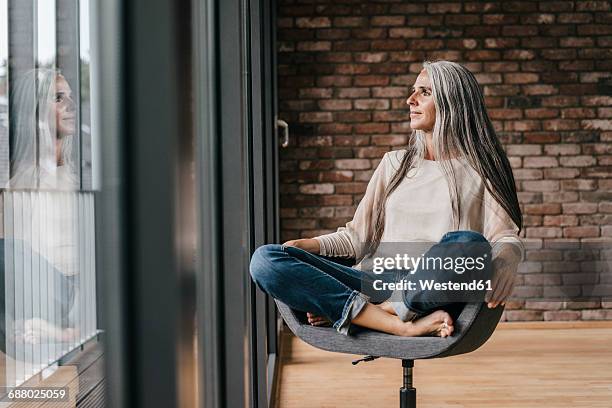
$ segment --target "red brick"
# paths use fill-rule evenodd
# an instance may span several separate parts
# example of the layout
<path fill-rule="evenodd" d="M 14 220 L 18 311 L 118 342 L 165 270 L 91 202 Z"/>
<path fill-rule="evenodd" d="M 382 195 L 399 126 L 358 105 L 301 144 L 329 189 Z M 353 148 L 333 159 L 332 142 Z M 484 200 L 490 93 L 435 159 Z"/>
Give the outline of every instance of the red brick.
<path fill-rule="evenodd" d="M 281 221 L 282 228 L 293 229 L 316 228 L 316 219 L 305 219 L 299 218 L 301 219 L 286 219 Z"/>
<path fill-rule="evenodd" d="M 536 84 L 534 85 L 527 85 L 523 87 L 524 95 L 553 95 L 558 93 L 558 88 L 552 85 Z"/>
<path fill-rule="evenodd" d="M 331 42 L 327 41 L 298 41 L 296 49 L 299 51 L 331 51 Z"/>
<path fill-rule="evenodd" d="M 543 311 L 521 310 L 508 310 L 504 311 L 507 321 L 539 321 L 543 320 Z"/>
<path fill-rule="evenodd" d="M 479 84 L 483 85 L 486 84 L 498 84 L 502 82 L 502 78 L 500 74 L 494 73 L 480 73 L 475 75 L 476 78 Z"/>
<path fill-rule="evenodd" d="M 328 171 L 319 173 L 319 181 L 324 182 L 339 182 L 352 181 L 353 177 L 353 172 L 348 170 L 342 171 Z"/>
<path fill-rule="evenodd" d="M 553 180 L 535 180 L 533 181 L 523 181 L 522 184 L 524 191 L 544 192 L 559 191 L 559 181 Z"/>
<path fill-rule="evenodd" d="M 317 99 L 318 98 L 330 98 L 332 95 L 332 90 L 324 88 L 304 88 L 299 90 L 299 97 L 304 99 L 311 98 Z"/>
<path fill-rule="evenodd" d="M 372 120 L 372 116 L 371 113 L 362 111 L 350 111 L 346 112 L 339 112 L 335 113 L 335 120 L 342 122 L 368 122 Z"/>
<path fill-rule="evenodd" d="M 384 86 L 388 85 L 389 81 L 389 76 L 384 76 L 367 75 L 363 76 L 354 76 L 354 86 Z"/>
<path fill-rule="evenodd" d="M 542 151 L 541 145 L 530 145 L 525 144 L 521 145 L 506 145 L 506 151 L 508 155 L 519 156 L 531 156 L 540 155 Z"/>
<path fill-rule="evenodd" d="M 579 71 L 594 70 L 594 62 L 586 60 L 574 60 L 572 61 L 563 61 L 559 62 L 559 70 L 564 71 Z"/>
<path fill-rule="evenodd" d="M 309 123 L 332 122 L 332 114 L 328 112 L 306 112 L 304 113 L 300 113 L 299 117 L 300 122 Z"/>
<path fill-rule="evenodd" d="M 339 206 L 353 205 L 353 195 L 341 195 L 335 194 L 333 195 L 329 195 L 321 196 L 319 202 L 320 200 L 320 205 L 325 206 L 336 206 L 341 205 Z"/>
<path fill-rule="evenodd" d="M 526 237 L 531 238 L 558 238 L 562 236 L 562 229 L 555 227 L 529 227 L 526 232 Z"/>
<path fill-rule="evenodd" d="M 445 24 L 453 26 L 454 25 L 462 26 L 465 25 L 477 25 L 481 22 L 480 15 L 476 14 L 446 14 L 444 20 Z"/>
<path fill-rule="evenodd" d="M 319 134 L 344 134 L 352 132 L 352 125 L 348 124 L 338 123 L 327 123 L 323 124 L 319 124 L 317 127 Z"/>
<path fill-rule="evenodd" d="M 486 38 L 484 42 L 484 47 L 487 48 L 497 49 L 512 48 L 518 46 L 519 40 L 515 38 Z"/>
<path fill-rule="evenodd" d="M 371 26 L 403 26 L 405 23 L 405 16 L 372 16 L 370 22 Z"/>
<path fill-rule="evenodd" d="M 385 99 L 358 99 L 354 101 L 355 109 L 362 110 L 384 110 L 389 109 L 389 101 Z"/>
<path fill-rule="evenodd" d="M 536 169 L 514 169 L 513 173 L 516 180 L 536 180 L 541 179 L 543 178 L 543 174 L 542 170 Z"/>
<path fill-rule="evenodd" d="M 537 74 L 525 73 L 509 73 L 504 75 L 504 82 L 508 84 L 528 84 L 536 82 L 540 82 Z"/>
<path fill-rule="evenodd" d="M 395 14 L 417 14 L 424 13 L 426 9 L 425 4 L 413 3 L 401 3 L 397 4 L 391 4 L 389 12 Z"/>
<path fill-rule="evenodd" d="M 353 182 L 351 183 L 336 183 L 335 186 L 336 192 L 339 194 L 358 194 L 366 192 L 367 183 L 359 182 Z"/>
<path fill-rule="evenodd" d="M 329 160 L 307 160 L 305 161 L 300 161 L 299 166 L 299 170 L 313 170 L 332 169 L 334 165 L 333 161 Z"/>
<path fill-rule="evenodd" d="M 333 19 L 333 27 L 362 27 L 367 25 L 367 18 L 363 17 L 337 17 Z"/>
<path fill-rule="evenodd" d="M 334 145 L 339 146 L 364 146 L 369 144 L 370 140 L 370 135 L 343 135 L 341 136 L 334 136 Z"/>
<path fill-rule="evenodd" d="M 552 168 L 544 170 L 544 175 L 546 179 L 570 179 L 579 176 L 580 172 L 578 169 L 570 168 Z"/>
<path fill-rule="evenodd" d="M 366 63 L 380 63 L 386 61 L 388 57 L 388 53 L 380 52 L 376 53 L 354 53 L 355 62 Z"/>
<path fill-rule="evenodd" d="M 327 99 L 323 99 L 318 102 L 318 105 L 321 110 L 350 110 L 352 106 L 351 101 L 349 100 Z"/>
<path fill-rule="evenodd" d="M 401 28 L 393 28 L 389 29 L 389 38 L 423 38 L 425 34 L 425 29 L 417 27 L 403 27 Z"/>
<path fill-rule="evenodd" d="M 550 120 L 544 120 L 542 123 L 542 128 L 545 130 L 558 131 L 579 129 L 580 125 L 578 121 L 574 120 L 564 119 L 552 119 Z"/>
<path fill-rule="evenodd" d="M 333 140 L 331 136 L 313 136 L 309 135 L 307 136 L 299 136 L 299 146 L 305 147 L 320 146 L 333 146 Z"/>
<path fill-rule="evenodd" d="M 396 146 L 401 146 L 407 144 L 408 136 L 406 135 L 388 134 L 390 135 L 372 135 L 372 145 Z"/>
<path fill-rule="evenodd" d="M 415 39 L 410 41 L 409 48 L 415 50 L 427 50 L 442 49 L 444 45 L 443 41 L 439 39 Z"/>
<path fill-rule="evenodd" d="M 484 24 L 498 25 L 504 25 L 515 24 L 519 22 L 519 16 L 510 14 L 483 14 L 482 16 Z"/>
<path fill-rule="evenodd" d="M 525 208 L 525 213 L 528 214 L 542 215 L 547 214 L 561 214 L 561 205 L 557 203 L 545 203 L 543 204 L 526 204 L 524 208 Z"/>
<path fill-rule="evenodd" d="M 370 66 L 363 64 L 337 64 L 334 70 L 336 74 L 345 75 L 367 74 L 370 73 Z"/>
<path fill-rule="evenodd" d="M 389 123 L 364 123 L 362 124 L 356 124 L 354 127 L 354 131 L 357 133 L 364 134 L 381 133 L 385 133 L 389 132 Z"/>
<path fill-rule="evenodd" d="M 335 86 L 339 87 L 346 86 L 350 86 L 352 82 L 352 76 L 328 75 L 324 75 L 317 78 L 317 87 L 326 87 Z M 325 97 L 331 97 L 332 93 L 332 89 L 325 89 Z"/>
<path fill-rule="evenodd" d="M 567 156 L 560 159 L 560 164 L 565 167 L 586 167 L 595 165 L 596 161 L 595 157 L 591 156 Z"/>
<path fill-rule="evenodd" d="M 334 194 L 334 184 L 325 183 L 323 184 L 304 184 L 299 186 L 300 193 L 305 194 Z"/>
<path fill-rule="evenodd" d="M 409 15 L 408 18 L 407 26 L 411 27 L 414 26 L 427 26 L 425 27 L 433 26 L 437 26 L 441 25 L 443 20 L 443 16 L 431 15 Z"/>
<path fill-rule="evenodd" d="M 353 29 L 352 34 L 353 38 L 360 39 L 381 39 L 386 38 L 387 34 L 387 30 L 382 28 L 371 28 L 367 29 Z"/>
<path fill-rule="evenodd" d="M 498 51 L 486 50 L 472 50 L 464 52 L 465 58 L 469 61 L 483 61 L 498 60 L 500 59 L 500 55 Z"/>
<path fill-rule="evenodd" d="M 427 12 L 429 13 L 436 14 L 457 13 L 461 12 L 461 3 L 431 3 L 427 5 Z"/>
<path fill-rule="evenodd" d="M 567 227 L 563 228 L 563 236 L 569 238 L 578 238 L 597 237 L 600 235 L 599 226 L 576 226 L 574 227 Z"/>
<path fill-rule="evenodd" d="M 543 156 L 537 157 L 525 157 L 523 161 L 523 167 L 528 168 L 544 168 L 557 167 L 559 163 L 557 158 L 553 157 Z"/>
<path fill-rule="evenodd" d="M 388 39 L 384 40 L 375 40 L 370 42 L 370 46 L 372 50 L 377 51 L 397 51 L 406 49 L 406 41 L 403 39 Z"/>
<path fill-rule="evenodd" d="M 378 158 L 382 158 L 389 149 L 387 146 L 382 147 L 376 146 L 365 147 L 357 148 L 355 154 L 356 158 L 371 158 L 375 159 Z"/>
<path fill-rule="evenodd" d="M 567 203 L 562 205 L 564 214 L 591 214 L 597 212 L 597 203 Z"/>
<path fill-rule="evenodd" d="M 576 226 L 578 223 L 578 217 L 573 215 L 546 215 L 543 219 L 543 226 L 553 226 L 557 227 L 570 226 Z"/>
<path fill-rule="evenodd" d="M 518 71 L 519 67 L 518 63 L 514 62 L 484 62 L 484 72 L 507 72 Z"/>
<path fill-rule="evenodd" d="M 340 160 L 335 160 L 335 167 L 339 169 L 346 169 L 350 170 L 355 169 L 369 169 L 371 166 L 370 160 L 364 159 L 344 159 Z"/>
<path fill-rule="evenodd" d="M 561 310 L 557 311 L 544 311 L 544 321 L 567 321 L 580 320 L 581 316 L 581 312 L 577 311 L 565 310 Z"/>
<path fill-rule="evenodd" d="M 373 112 L 373 120 L 376 121 L 387 122 L 400 121 L 404 121 L 409 120 L 409 110 L 403 110 L 401 111 L 377 111 Z"/>
<path fill-rule="evenodd" d="M 565 191 L 560 191 L 556 192 L 542 192 L 542 199 L 544 202 L 561 203 L 569 203 L 577 201 L 579 197 L 577 192 Z"/>
<path fill-rule="evenodd" d="M 296 27 L 303 28 L 323 28 L 331 26 L 331 20 L 327 17 L 300 17 L 295 19 L 295 23 Z"/>

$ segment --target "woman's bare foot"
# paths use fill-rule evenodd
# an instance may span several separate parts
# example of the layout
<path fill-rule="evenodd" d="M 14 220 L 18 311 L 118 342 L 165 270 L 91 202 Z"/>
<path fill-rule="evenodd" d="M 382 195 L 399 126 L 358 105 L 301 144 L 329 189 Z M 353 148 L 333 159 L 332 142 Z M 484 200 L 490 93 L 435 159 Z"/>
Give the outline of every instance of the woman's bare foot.
<path fill-rule="evenodd" d="M 403 322 L 398 326 L 397 335 L 411 337 L 432 335 L 433 336 L 446 337 L 451 335 L 454 329 L 452 319 L 448 313 L 442 310 L 439 310 L 432 313 L 412 322 Z"/>
<path fill-rule="evenodd" d="M 309 324 L 316 326 L 329 326 L 332 324 L 327 318 L 320 316 L 314 314 L 308 311 L 307 316 Z M 386 301 L 380 304 L 372 305 L 380 308 L 386 312 L 392 315 L 397 316 L 397 314 L 394 309 L 390 301 Z"/>

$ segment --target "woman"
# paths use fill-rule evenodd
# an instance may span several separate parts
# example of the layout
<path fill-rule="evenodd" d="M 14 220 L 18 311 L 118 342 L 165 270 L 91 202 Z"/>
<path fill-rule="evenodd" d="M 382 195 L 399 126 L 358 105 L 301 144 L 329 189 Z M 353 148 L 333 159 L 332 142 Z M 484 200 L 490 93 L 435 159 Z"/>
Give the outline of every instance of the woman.
<path fill-rule="evenodd" d="M 522 218 L 511 168 L 486 111 L 483 95 L 473 74 L 456 62 L 424 62 L 407 102 L 410 108 L 412 136 L 408 149 L 386 153 L 376 169 L 352 220 L 335 232 L 311 238 L 288 241 L 282 245 L 272 244 L 262 246 L 255 251 L 250 266 L 251 275 L 260 288 L 295 309 L 307 312 L 311 324 L 317 325 L 329 321 L 339 332 L 347 334 L 351 324 L 402 336 L 435 335 L 445 337 L 453 334 L 452 304 L 413 302 L 404 290 L 402 301 L 375 303 L 360 291 L 370 274 L 360 269 L 362 260 L 378 256 L 381 242 L 491 243 L 494 275 L 485 299 L 490 307 L 498 307 L 512 292 L 516 268 L 522 256 L 522 244 L 518 234 L 522 226 Z M 353 257 L 358 264 L 354 269 L 331 261 L 335 257 Z"/>
<path fill-rule="evenodd" d="M 76 107 L 69 84 L 57 70 L 40 68 L 28 71 L 17 78 L 11 90 L 10 101 L 10 165 L 11 177 L 6 188 L 14 191 L 11 197 L 21 203 L 16 208 L 20 211 L 23 228 L 15 228 L 4 238 L 0 258 L 3 274 L 13 274 L 24 279 L 26 267 L 16 262 L 4 262 L 5 257 L 11 259 L 28 259 L 40 272 L 40 282 L 47 282 L 48 286 L 40 289 L 45 291 L 45 297 L 33 292 L 30 282 L 25 282 L 26 288 L 20 299 L 24 304 L 32 304 L 37 297 L 45 298 L 47 303 L 38 314 L 34 311 L 16 316 L 8 316 L 10 325 L 0 337 L 6 337 L 13 343 L 70 342 L 77 339 L 79 272 L 78 242 L 76 198 L 63 192 L 77 190 L 79 186 L 75 160 Z"/>

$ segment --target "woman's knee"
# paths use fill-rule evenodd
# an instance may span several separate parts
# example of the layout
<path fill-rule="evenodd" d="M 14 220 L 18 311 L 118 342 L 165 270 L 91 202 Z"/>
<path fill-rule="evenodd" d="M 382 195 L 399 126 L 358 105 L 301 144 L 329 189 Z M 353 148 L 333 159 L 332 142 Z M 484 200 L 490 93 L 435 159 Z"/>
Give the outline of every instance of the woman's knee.
<path fill-rule="evenodd" d="M 468 230 L 458 230 L 446 233 L 442 238 L 442 242 L 472 242 L 489 243 L 482 233 L 476 231 Z"/>
<path fill-rule="evenodd" d="M 285 254 L 286 254 L 280 244 L 266 244 L 257 248 L 252 255 L 249 268 L 250 274 L 253 279 L 261 288 L 265 290 L 279 278 L 277 268 L 273 267 L 274 262 Z"/>

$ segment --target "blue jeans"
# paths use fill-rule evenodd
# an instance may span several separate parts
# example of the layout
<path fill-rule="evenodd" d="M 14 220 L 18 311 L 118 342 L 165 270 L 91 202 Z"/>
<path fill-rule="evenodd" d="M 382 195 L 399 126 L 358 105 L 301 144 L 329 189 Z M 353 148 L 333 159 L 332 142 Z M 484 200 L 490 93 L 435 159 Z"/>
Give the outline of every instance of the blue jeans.
<path fill-rule="evenodd" d="M 256 249 L 250 261 L 250 274 L 260 289 L 298 311 L 309 312 L 328 318 L 335 329 L 344 334 L 348 334 L 351 320 L 356 317 L 371 298 L 363 293 L 363 289 L 380 277 L 372 272 L 359 270 L 340 264 L 342 258 L 327 257 L 311 253 L 292 246 L 285 247 L 279 244 L 266 244 Z M 426 291 L 403 296 L 403 305 L 415 315 L 421 316 L 450 305 L 451 302 L 428 299 Z M 439 243 L 431 247 L 425 256 L 436 255 L 449 249 L 442 244 L 454 243 L 483 242 L 490 248 L 486 239 L 479 233 L 472 231 L 454 231 L 445 234 Z M 455 249 L 453 254 L 457 256 L 459 251 Z M 388 291 L 385 295 L 390 296 L 392 292 Z"/>

